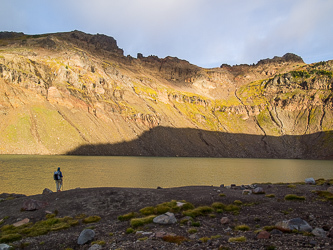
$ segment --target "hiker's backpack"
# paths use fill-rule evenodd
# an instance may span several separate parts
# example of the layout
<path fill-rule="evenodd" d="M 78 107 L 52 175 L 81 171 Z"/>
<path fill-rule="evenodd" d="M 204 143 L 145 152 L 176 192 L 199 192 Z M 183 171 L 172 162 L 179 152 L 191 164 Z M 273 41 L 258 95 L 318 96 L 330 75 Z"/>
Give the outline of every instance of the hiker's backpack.
<path fill-rule="evenodd" d="M 60 180 L 60 176 L 58 171 L 54 172 L 54 180 Z"/>

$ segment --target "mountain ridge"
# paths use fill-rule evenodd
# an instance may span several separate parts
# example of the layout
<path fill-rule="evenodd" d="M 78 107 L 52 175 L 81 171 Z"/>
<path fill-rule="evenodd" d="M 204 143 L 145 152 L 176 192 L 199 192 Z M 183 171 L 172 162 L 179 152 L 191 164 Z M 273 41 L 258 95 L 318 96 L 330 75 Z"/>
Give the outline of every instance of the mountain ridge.
<path fill-rule="evenodd" d="M 256 135 L 264 141 L 268 136 L 277 137 L 287 135 L 294 136 L 320 133 L 325 134 L 317 144 L 328 143 L 328 149 L 333 148 L 330 134 L 333 129 L 332 116 L 332 75 L 333 61 L 321 62 L 308 65 L 298 56 L 288 53 L 281 57 L 260 60 L 256 65 L 224 65 L 210 69 L 201 68 L 184 60 L 173 57 L 142 56 L 139 52 L 137 58 L 125 56 L 114 38 L 99 34 L 92 35 L 78 31 L 35 35 L 5 32 L 0 33 L 0 120 L 0 154 L 66 154 L 85 145 L 109 145 L 138 140 L 145 133 L 156 128 L 193 129 L 209 132 Z M 318 151 L 318 157 L 325 158 L 332 156 L 329 149 L 326 156 Z M 304 154 L 296 155 L 289 154 L 291 158 L 304 158 Z M 205 149 L 198 144 L 198 151 Z M 257 157 L 250 153 L 248 157 Z M 220 147 L 217 141 L 215 147 Z M 165 140 L 173 141 L 170 137 Z M 169 147 L 166 142 L 164 148 Z"/>

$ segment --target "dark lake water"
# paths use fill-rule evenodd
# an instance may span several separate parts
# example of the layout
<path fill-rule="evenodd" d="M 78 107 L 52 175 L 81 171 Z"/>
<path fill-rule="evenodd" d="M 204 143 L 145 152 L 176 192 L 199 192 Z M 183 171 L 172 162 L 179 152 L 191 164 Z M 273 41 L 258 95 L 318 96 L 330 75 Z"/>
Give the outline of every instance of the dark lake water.
<path fill-rule="evenodd" d="M 303 181 L 307 178 L 312 177 L 316 179 L 322 178 L 333 179 L 333 161 L 311 160 L 260 159 L 201 158 L 159 157 L 118 157 L 112 156 L 108 157 L 92 156 L 42 156 L 20 155 L 0 155 L 0 193 L 18 193 L 30 195 L 42 193 L 44 187 L 55 191 L 55 184 L 53 180 L 53 172 L 60 166 L 64 176 L 64 190 L 77 188 L 100 187 L 138 187 L 142 188 L 173 187 L 196 185 L 212 185 L 217 186 L 221 185 L 262 183 L 295 182 Z"/>

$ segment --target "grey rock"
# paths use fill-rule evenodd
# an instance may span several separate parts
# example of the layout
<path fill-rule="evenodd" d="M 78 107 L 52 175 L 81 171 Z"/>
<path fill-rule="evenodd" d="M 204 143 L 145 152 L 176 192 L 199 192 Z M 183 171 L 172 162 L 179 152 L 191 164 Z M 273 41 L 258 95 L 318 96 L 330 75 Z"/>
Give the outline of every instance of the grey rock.
<path fill-rule="evenodd" d="M 88 247 L 88 250 L 98 250 L 102 249 L 102 246 L 98 244 L 96 244 L 92 245 L 89 249 Z"/>
<path fill-rule="evenodd" d="M 86 244 L 87 243 L 92 240 L 93 240 L 93 239 L 95 235 L 95 234 L 94 230 L 90 229 L 85 229 L 80 233 L 80 237 L 79 235 L 77 243 L 80 245 Z"/>
<path fill-rule="evenodd" d="M 6 244 L 0 244 L 0 250 L 5 250 L 14 249 L 12 247 Z"/>
<path fill-rule="evenodd" d="M 154 218 L 153 221 L 154 223 L 159 224 L 173 224 L 177 222 L 177 219 L 176 219 L 174 214 L 169 212 L 166 213 L 161 215 Z"/>
<path fill-rule="evenodd" d="M 253 191 L 252 193 L 255 194 L 265 194 L 265 192 L 263 188 L 261 187 L 256 187 Z"/>
<path fill-rule="evenodd" d="M 321 228 L 317 228 L 313 229 L 311 233 L 316 236 L 326 238 L 327 236 L 325 231 Z"/>
<path fill-rule="evenodd" d="M 331 186 L 327 188 L 327 191 L 333 193 L 333 186 Z"/>
<path fill-rule="evenodd" d="M 277 223 L 276 224 L 275 226 L 282 229 L 287 230 L 294 230 L 310 232 L 312 231 L 312 227 L 305 221 L 300 218 L 294 218 L 294 219 L 282 221 Z"/>
<path fill-rule="evenodd" d="M 315 180 L 313 179 L 315 178 L 306 178 L 305 180 L 305 184 L 316 184 Z"/>

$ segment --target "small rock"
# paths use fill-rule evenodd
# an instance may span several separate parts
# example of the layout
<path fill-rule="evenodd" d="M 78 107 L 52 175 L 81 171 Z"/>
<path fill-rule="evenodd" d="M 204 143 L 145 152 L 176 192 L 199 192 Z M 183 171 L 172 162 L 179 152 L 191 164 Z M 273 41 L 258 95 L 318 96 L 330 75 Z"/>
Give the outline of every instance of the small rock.
<path fill-rule="evenodd" d="M 176 219 L 174 214 L 169 212 L 166 212 L 166 213 L 156 217 L 153 220 L 153 222 L 157 224 L 173 224 L 177 222 L 177 219 Z"/>
<path fill-rule="evenodd" d="M 32 199 L 30 199 L 28 200 L 23 203 L 22 210 L 28 211 L 32 211 L 37 210 L 45 206 L 46 206 L 47 203 L 39 201 Z"/>
<path fill-rule="evenodd" d="M 223 184 L 221 184 L 220 187 L 222 188 L 226 185 Z"/>
<path fill-rule="evenodd" d="M 294 219 L 278 222 L 275 226 L 282 229 L 283 230 L 290 230 L 290 231 L 294 230 L 311 232 L 312 231 L 312 227 L 305 221 L 300 218 L 294 218 Z"/>
<path fill-rule="evenodd" d="M 92 245 L 89 249 L 88 247 L 88 250 L 98 250 L 102 249 L 102 246 L 98 244 L 96 244 Z"/>
<path fill-rule="evenodd" d="M 270 233 L 266 231 L 262 231 L 258 233 L 257 238 L 258 239 L 269 239 L 270 237 Z"/>
<path fill-rule="evenodd" d="M 244 189 L 242 192 L 242 195 L 248 195 L 252 194 L 252 190 L 248 189 Z"/>
<path fill-rule="evenodd" d="M 162 231 L 158 231 L 160 232 L 156 232 L 155 235 L 156 238 L 163 238 L 166 234 L 166 232 Z"/>
<path fill-rule="evenodd" d="M 236 188 L 236 184 L 231 184 L 231 188 Z"/>
<path fill-rule="evenodd" d="M 43 195 L 53 193 L 53 191 L 47 188 L 45 188 L 42 193 Z"/>
<path fill-rule="evenodd" d="M 158 186 L 157 189 L 164 189 L 162 187 Z"/>
<path fill-rule="evenodd" d="M 311 233 L 316 236 L 326 238 L 327 236 L 325 231 L 321 228 L 316 228 L 312 230 Z"/>
<path fill-rule="evenodd" d="M 315 180 L 313 179 L 315 178 L 306 178 L 305 180 L 305 184 L 316 184 Z"/>
<path fill-rule="evenodd" d="M 149 234 L 149 236 L 153 234 L 153 232 L 138 231 L 137 231 L 135 234 L 138 235 L 143 235 L 148 236 Z"/>
<path fill-rule="evenodd" d="M 220 221 L 222 225 L 223 223 L 223 225 L 226 224 L 230 223 L 230 219 L 227 217 L 222 217 Z"/>
<path fill-rule="evenodd" d="M 12 247 L 6 244 L 0 244 L 0 250 L 5 250 L 14 249 Z"/>
<path fill-rule="evenodd" d="M 257 187 L 253 190 L 253 194 L 265 194 L 265 192 L 263 188 L 261 187 Z"/>
<path fill-rule="evenodd" d="M 27 218 L 24 219 L 13 224 L 14 227 L 18 227 L 26 224 L 29 223 L 30 220 Z"/>
<path fill-rule="evenodd" d="M 195 240 L 199 238 L 197 234 L 191 234 L 189 237 L 190 239 Z"/>
<path fill-rule="evenodd" d="M 333 193 L 333 186 L 331 186 L 327 188 L 327 191 Z"/>
<path fill-rule="evenodd" d="M 95 234 L 94 230 L 90 229 L 84 229 L 80 234 L 80 235 L 77 242 L 80 246 L 81 245 L 85 244 L 90 241 L 94 239 Z"/>

